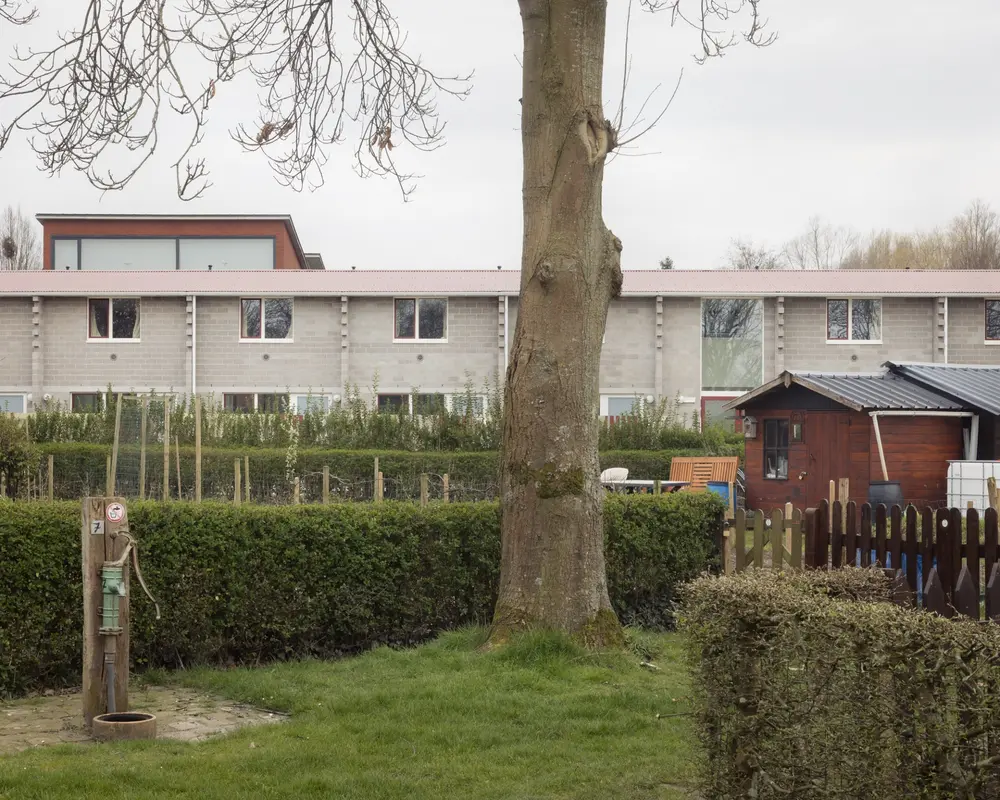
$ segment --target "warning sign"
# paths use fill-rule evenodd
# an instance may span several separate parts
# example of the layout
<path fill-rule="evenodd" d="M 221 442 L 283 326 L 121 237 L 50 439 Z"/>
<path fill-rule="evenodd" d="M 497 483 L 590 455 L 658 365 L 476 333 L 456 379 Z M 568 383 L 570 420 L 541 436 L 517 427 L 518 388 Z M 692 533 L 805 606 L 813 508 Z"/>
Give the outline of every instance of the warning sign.
<path fill-rule="evenodd" d="M 120 503 L 112 503 L 107 506 L 106 513 L 107 520 L 110 522 L 119 522 L 125 517 L 125 507 Z"/>

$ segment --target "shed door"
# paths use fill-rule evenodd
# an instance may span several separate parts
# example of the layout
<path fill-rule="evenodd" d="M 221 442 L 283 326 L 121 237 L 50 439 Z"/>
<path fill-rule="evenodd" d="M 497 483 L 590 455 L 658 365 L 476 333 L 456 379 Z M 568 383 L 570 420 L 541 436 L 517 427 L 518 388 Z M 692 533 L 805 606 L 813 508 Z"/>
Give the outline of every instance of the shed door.
<path fill-rule="evenodd" d="M 840 412 L 806 412 L 803 422 L 803 442 L 807 454 L 805 470 L 807 474 L 805 480 L 807 487 L 806 505 L 812 508 L 829 495 L 829 482 L 849 477 L 850 457 L 850 419 L 848 415 Z M 789 477 L 797 480 L 799 475 Z"/>

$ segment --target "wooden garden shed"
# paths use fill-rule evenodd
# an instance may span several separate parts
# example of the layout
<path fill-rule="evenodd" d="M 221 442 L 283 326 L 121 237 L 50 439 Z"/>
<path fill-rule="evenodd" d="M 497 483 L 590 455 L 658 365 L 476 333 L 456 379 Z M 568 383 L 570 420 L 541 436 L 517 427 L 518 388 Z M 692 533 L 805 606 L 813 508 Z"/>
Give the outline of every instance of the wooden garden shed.
<path fill-rule="evenodd" d="M 873 483 L 898 482 L 905 503 L 939 506 L 946 502 L 948 461 L 976 458 L 979 416 L 969 404 L 898 374 L 887 367 L 878 372 L 840 374 L 785 371 L 774 380 L 731 402 L 728 407 L 741 412 L 746 440 L 746 501 L 749 508 L 769 509 L 789 503 L 802 508 L 816 505 L 829 494 L 829 481 L 849 480 L 851 500 L 866 501 Z"/>

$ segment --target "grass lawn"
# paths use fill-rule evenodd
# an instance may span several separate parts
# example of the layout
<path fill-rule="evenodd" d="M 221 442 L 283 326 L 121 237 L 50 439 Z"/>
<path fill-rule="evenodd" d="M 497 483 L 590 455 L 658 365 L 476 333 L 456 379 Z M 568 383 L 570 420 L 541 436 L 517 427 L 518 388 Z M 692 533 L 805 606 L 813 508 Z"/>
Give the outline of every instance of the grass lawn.
<path fill-rule="evenodd" d="M 401 798 L 529 800 L 535 798 L 690 798 L 697 748 L 687 710 L 687 680 L 676 635 L 632 634 L 634 653 L 588 655 L 556 636 L 528 635 L 498 653 L 480 654 L 481 629 L 468 629 L 447 634 L 431 644 L 405 652 L 383 649 L 339 662 L 306 662 L 227 671 L 199 670 L 152 676 L 156 681 L 179 683 L 245 702 L 293 713 L 289 723 L 253 728 L 203 743 L 143 742 L 40 748 L 0 759 L 0 799 L 173 798 Z M 652 659 L 659 671 L 642 668 L 636 652 Z"/>

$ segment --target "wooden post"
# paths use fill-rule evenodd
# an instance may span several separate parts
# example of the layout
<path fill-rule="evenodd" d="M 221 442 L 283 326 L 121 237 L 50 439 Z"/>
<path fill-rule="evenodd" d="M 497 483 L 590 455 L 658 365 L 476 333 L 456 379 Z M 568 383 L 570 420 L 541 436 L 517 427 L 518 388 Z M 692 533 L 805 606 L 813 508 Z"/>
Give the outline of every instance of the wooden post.
<path fill-rule="evenodd" d="M 202 443 L 201 420 L 201 397 L 196 395 L 195 400 L 195 490 L 194 494 L 196 502 L 200 503 L 202 499 Z"/>
<path fill-rule="evenodd" d="M 163 488 L 162 498 L 165 503 L 170 499 L 170 436 L 170 406 L 169 399 L 165 397 L 164 402 L 163 464 Z"/>
<path fill-rule="evenodd" d="M 48 484 L 47 491 L 48 499 L 51 503 L 54 499 L 54 454 L 49 454 L 47 459 L 48 463 L 47 465 L 48 469 Z"/>
<path fill-rule="evenodd" d="M 117 471 L 118 456 L 120 444 L 120 437 L 122 406 L 122 394 L 118 392 L 117 397 L 116 406 L 115 425 L 111 465 L 111 476 L 109 485 L 108 496 L 114 495 L 116 491 Z"/>
<path fill-rule="evenodd" d="M 380 477 L 381 475 L 379 467 L 379 458 L 376 456 L 374 460 L 373 496 L 375 500 L 381 500 L 379 488 Z"/>
<path fill-rule="evenodd" d="M 846 517 L 847 505 L 849 501 L 849 478 L 841 478 L 838 482 L 838 498 L 841 502 L 842 516 L 842 525 L 846 530 Z"/>
<path fill-rule="evenodd" d="M 83 712 L 84 724 L 89 727 L 94 716 L 107 712 L 107 689 L 105 677 L 105 653 L 113 654 L 115 667 L 114 695 L 116 712 L 128 712 L 129 638 L 129 572 L 127 562 L 122 571 L 125 594 L 120 600 L 119 624 L 122 630 L 117 636 L 100 636 L 101 616 L 99 610 L 103 605 L 101 570 L 104 562 L 117 560 L 125 551 L 126 537 L 118 535 L 119 530 L 128 528 L 127 517 L 122 499 L 110 498 L 84 498 L 82 505 L 82 566 L 84 611 L 83 646 Z M 114 504 L 122 504 L 122 515 L 117 520 L 108 519 L 107 511 Z"/>
<path fill-rule="evenodd" d="M 996 510 L 1000 511 L 1000 500 L 998 500 L 997 482 L 995 478 L 991 476 L 992 477 L 987 478 L 987 487 L 990 507 Z"/>
<path fill-rule="evenodd" d="M 293 501 L 295 505 L 300 504 L 300 479 L 297 475 L 294 480 L 293 497 Z"/>
<path fill-rule="evenodd" d="M 251 489 L 249 463 L 249 455 L 244 455 L 244 468 L 243 472 L 245 487 L 245 502 L 249 504 L 251 501 Z"/>
<path fill-rule="evenodd" d="M 111 488 L 113 483 L 112 470 L 112 454 L 108 453 L 106 456 L 106 477 L 105 488 L 106 490 L 105 495 L 110 497 L 112 493 Z"/>
<path fill-rule="evenodd" d="M 656 496 L 657 495 L 661 494 L 662 487 L 661 486 L 661 479 L 654 479 L 653 492 Z"/>
<path fill-rule="evenodd" d="M 329 504 L 330 479 L 330 469 L 328 465 L 323 466 L 322 483 L 322 500 L 323 504 Z"/>
<path fill-rule="evenodd" d="M 790 502 L 785 504 L 784 509 L 784 515 L 783 515 L 786 526 L 789 524 L 793 517 L 794 511 L 793 505 Z M 785 549 L 791 554 L 792 548 L 792 536 L 790 527 L 786 527 L 784 538 Z"/>
<path fill-rule="evenodd" d="M 239 506 L 241 503 L 242 485 L 241 470 L 241 461 L 238 457 L 234 459 L 234 493 L 233 497 L 234 501 L 234 505 Z"/>
<path fill-rule="evenodd" d="M 442 492 L 443 500 L 446 504 L 450 502 L 450 495 L 449 476 L 447 473 L 442 476 Z"/>
<path fill-rule="evenodd" d="M 175 436 L 175 443 L 176 469 L 177 480 L 178 500 L 182 499 L 181 463 L 180 457 L 179 436 Z"/>
<path fill-rule="evenodd" d="M 427 506 L 429 499 L 429 477 L 427 473 L 422 473 L 420 476 L 420 502 L 421 506 Z"/>
<path fill-rule="evenodd" d="M 139 489 L 139 499 L 144 501 L 146 493 L 146 450 L 147 428 L 148 404 L 148 397 L 143 397 L 141 403 L 140 447 Z"/>
<path fill-rule="evenodd" d="M 376 494 L 375 499 L 378 503 L 383 500 L 384 490 L 384 477 L 382 472 L 378 472 L 377 475 L 375 485 Z"/>
<path fill-rule="evenodd" d="M 829 482 L 829 496 L 828 517 L 829 515 L 827 531 L 832 530 L 832 519 L 833 509 L 836 498 L 836 482 L 832 478 Z"/>

